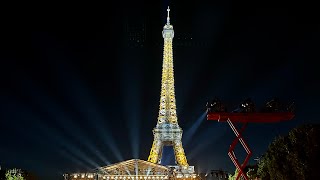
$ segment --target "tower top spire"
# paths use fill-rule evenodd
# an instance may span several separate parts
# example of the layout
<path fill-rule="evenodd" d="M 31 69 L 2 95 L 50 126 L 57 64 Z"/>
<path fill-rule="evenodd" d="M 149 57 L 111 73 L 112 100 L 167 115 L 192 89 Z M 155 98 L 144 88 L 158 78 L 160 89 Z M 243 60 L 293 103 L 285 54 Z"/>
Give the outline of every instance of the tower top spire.
<path fill-rule="evenodd" d="M 171 40 L 174 36 L 173 26 L 170 24 L 170 15 L 169 17 L 170 9 L 168 5 L 167 12 L 167 23 L 164 25 L 162 33 L 163 34 L 163 38 L 171 38 Z"/>
<path fill-rule="evenodd" d="M 170 17 L 169 15 L 170 9 L 168 5 L 167 14 L 167 25 L 170 25 Z"/>

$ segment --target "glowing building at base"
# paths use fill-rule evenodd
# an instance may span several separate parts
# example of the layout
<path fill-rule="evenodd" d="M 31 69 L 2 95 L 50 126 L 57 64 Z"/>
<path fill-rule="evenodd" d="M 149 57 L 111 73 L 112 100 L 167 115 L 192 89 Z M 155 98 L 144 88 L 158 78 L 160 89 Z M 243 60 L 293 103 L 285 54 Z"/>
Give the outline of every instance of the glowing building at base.
<path fill-rule="evenodd" d="M 153 179 L 199 179 L 199 176 L 194 173 L 194 166 L 189 166 L 184 151 L 181 140 L 183 131 L 181 127 L 178 124 L 176 109 L 175 90 L 174 83 L 173 52 L 172 45 L 174 34 L 173 26 L 170 23 L 170 19 L 169 14 L 170 10 L 168 6 L 167 22 L 163 28 L 162 35 L 164 40 L 163 63 L 162 72 L 161 89 L 159 113 L 156 127 L 153 129 L 154 139 L 150 153 L 147 161 L 137 159 L 133 159 L 102 167 L 101 167 L 90 173 L 80 173 L 64 174 L 65 180 L 86 180 L 90 179 L 101 180 L 107 179 L 109 180 L 142 179 Z M 161 165 L 163 146 L 172 146 L 174 150 L 176 165 L 172 166 L 165 166 Z"/>

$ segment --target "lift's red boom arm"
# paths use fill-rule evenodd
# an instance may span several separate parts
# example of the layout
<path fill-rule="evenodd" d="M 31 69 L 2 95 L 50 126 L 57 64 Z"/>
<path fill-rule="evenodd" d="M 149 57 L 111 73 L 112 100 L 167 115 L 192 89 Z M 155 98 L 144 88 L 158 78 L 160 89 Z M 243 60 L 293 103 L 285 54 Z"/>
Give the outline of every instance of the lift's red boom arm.
<path fill-rule="evenodd" d="M 238 113 L 218 112 L 208 112 L 207 115 L 207 120 L 215 120 L 221 122 L 226 122 L 228 119 L 233 122 L 238 122 L 245 123 L 243 122 L 263 123 L 269 123 L 285 121 L 293 119 L 295 113 L 291 112 L 272 112 L 270 113 L 264 112 L 242 113 Z"/>

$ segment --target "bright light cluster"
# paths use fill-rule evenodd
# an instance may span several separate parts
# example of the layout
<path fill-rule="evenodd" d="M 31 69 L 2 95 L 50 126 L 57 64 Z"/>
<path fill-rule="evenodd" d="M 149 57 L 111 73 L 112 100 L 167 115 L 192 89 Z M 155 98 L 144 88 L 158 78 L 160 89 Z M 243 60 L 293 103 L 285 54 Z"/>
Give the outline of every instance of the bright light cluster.
<path fill-rule="evenodd" d="M 143 176 L 139 175 L 141 176 L 103 176 L 103 179 L 109 180 L 110 179 L 137 179 L 135 180 L 142 179 L 140 180 L 145 179 L 155 180 L 162 179 L 168 179 L 168 178 L 167 174 L 166 176 L 161 175 L 163 176 Z"/>
<path fill-rule="evenodd" d="M 93 178 L 92 179 L 94 178 L 94 174 L 90 173 L 84 174 L 86 173 L 83 173 L 79 174 L 73 174 L 72 177 L 76 179 L 77 178 L 91 178 L 89 179 Z"/>
<path fill-rule="evenodd" d="M 189 178 L 194 178 L 194 179 L 198 176 L 195 174 L 179 174 L 175 177 L 178 178 L 182 179 Z"/>
<path fill-rule="evenodd" d="M 101 178 L 104 180 L 127 180 L 158 180 L 169 179 L 169 176 L 167 175 L 103 175 L 99 175 L 99 179 Z M 76 179 L 80 179 L 80 180 L 85 178 L 88 179 L 92 179 L 94 178 L 94 174 L 86 174 L 82 173 L 80 174 L 73 174 L 72 177 L 74 180 Z M 175 178 L 178 179 L 196 179 L 198 175 L 194 174 L 177 174 Z"/>

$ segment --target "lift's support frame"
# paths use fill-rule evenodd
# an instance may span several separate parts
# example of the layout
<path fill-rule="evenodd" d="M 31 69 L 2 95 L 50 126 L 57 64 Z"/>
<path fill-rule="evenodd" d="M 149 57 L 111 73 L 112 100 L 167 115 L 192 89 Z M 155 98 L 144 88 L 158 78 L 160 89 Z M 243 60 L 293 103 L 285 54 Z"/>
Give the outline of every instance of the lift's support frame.
<path fill-rule="evenodd" d="M 268 112 L 260 113 L 256 112 L 250 113 L 239 113 L 234 112 L 230 113 L 226 112 L 213 112 L 207 111 L 207 120 L 215 120 L 219 122 L 227 122 L 234 133 L 236 137 L 231 144 L 228 153 L 229 156 L 239 173 L 235 179 L 238 180 L 242 176 L 245 180 L 249 180 L 244 170 L 249 160 L 252 155 L 252 152 L 242 135 L 246 128 L 249 122 L 260 123 L 271 123 L 289 120 L 293 119 L 295 113 L 291 112 L 274 112 L 266 113 Z M 234 152 L 234 149 L 239 141 L 247 153 L 247 155 L 242 163 L 239 162 Z M 233 122 L 242 123 L 240 130 L 239 130 L 234 126 Z"/>

